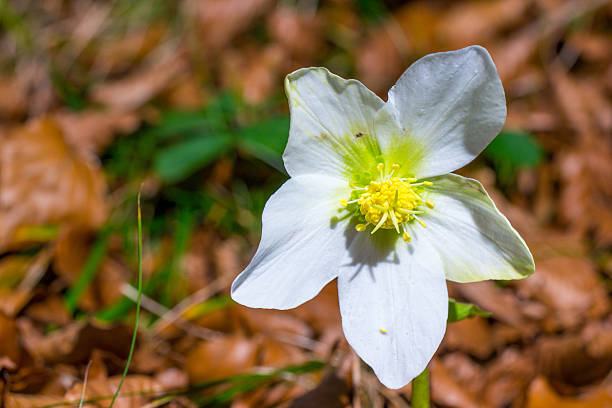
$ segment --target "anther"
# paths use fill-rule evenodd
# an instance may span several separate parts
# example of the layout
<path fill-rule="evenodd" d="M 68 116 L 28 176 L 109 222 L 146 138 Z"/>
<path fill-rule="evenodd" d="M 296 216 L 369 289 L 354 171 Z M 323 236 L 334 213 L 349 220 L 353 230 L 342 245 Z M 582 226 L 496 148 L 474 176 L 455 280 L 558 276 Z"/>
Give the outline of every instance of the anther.
<path fill-rule="evenodd" d="M 424 221 L 419 218 L 415 216 L 415 218 L 420 225 L 425 228 L 426 228 L 426 225 Z"/>
<path fill-rule="evenodd" d="M 387 332 L 387 330 L 382 328 L 380 330 L 381 333 L 386 334 Z"/>
<path fill-rule="evenodd" d="M 423 184 L 427 186 L 433 186 L 433 182 L 429 181 L 423 181 Z"/>
<path fill-rule="evenodd" d="M 383 168 L 384 168 L 384 164 L 382 163 L 378 163 L 377 168 L 378 171 L 381 172 L 382 172 Z"/>
<path fill-rule="evenodd" d="M 434 208 L 434 204 L 430 201 L 426 201 L 425 203 L 427 207 L 430 207 L 428 208 L 432 209 Z"/>
<path fill-rule="evenodd" d="M 360 232 L 365 230 L 366 228 L 366 224 L 357 224 L 355 227 L 356 230 Z"/>
<path fill-rule="evenodd" d="M 410 242 L 411 240 L 411 236 L 406 232 L 405 231 L 402 235 L 403 240 L 406 242 Z"/>
<path fill-rule="evenodd" d="M 347 200 L 343 199 L 341 200 L 340 201 L 340 205 L 343 207 L 347 207 L 348 203 Z"/>

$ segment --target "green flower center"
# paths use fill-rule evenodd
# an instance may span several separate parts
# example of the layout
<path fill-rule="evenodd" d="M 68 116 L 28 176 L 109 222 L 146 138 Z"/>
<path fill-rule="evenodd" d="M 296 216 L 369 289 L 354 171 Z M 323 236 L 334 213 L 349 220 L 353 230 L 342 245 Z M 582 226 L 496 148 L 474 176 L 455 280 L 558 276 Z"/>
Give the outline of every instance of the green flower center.
<path fill-rule="evenodd" d="M 373 225 L 372 234 L 381 229 L 395 229 L 407 243 L 411 240 L 407 226 L 411 222 L 416 221 L 425 228 L 425 223 L 418 217 L 428 209 L 434 209 L 433 203 L 423 199 L 427 187 L 434 185 L 429 181 L 418 182 L 416 178 L 401 178 L 394 175 L 399 168 L 399 164 L 392 164 L 390 173 L 386 174 L 384 170 L 384 164 L 379 163 L 377 167 L 380 177 L 364 185 L 356 185 L 351 183 L 352 190 L 350 194 L 349 200 L 341 200 L 340 205 L 350 211 L 354 211 L 356 216 L 363 222 L 356 225 L 357 231 L 365 231 L 369 225 Z"/>

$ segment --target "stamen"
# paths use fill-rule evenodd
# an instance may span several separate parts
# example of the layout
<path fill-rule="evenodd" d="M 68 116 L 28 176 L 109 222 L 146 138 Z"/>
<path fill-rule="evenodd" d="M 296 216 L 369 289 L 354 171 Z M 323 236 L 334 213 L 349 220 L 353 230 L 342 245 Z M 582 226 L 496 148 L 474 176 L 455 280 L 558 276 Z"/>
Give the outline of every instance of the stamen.
<path fill-rule="evenodd" d="M 388 212 L 392 220 L 394 226 L 398 234 L 400 233 L 398 223 L 395 214 L 396 213 L 392 210 L 388 211 Z"/>
<path fill-rule="evenodd" d="M 388 212 L 384 212 L 380 220 L 373 230 L 372 230 L 371 234 L 374 234 L 378 229 L 382 227 L 388 216 Z"/>
<path fill-rule="evenodd" d="M 432 186 L 433 182 L 426 180 L 420 181 L 413 177 L 398 177 L 394 174 L 400 169 L 400 165 L 395 163 L 388 167 L 382 162 L 375 165 L 380 175 L 366 184 L 349 182 L 352 191 L 348 198 L 340 201 L 340 205 L 349 211 L 348 216 L 354 216 L 359 220 L 355 227 L 356 231 L 364 231 L 372 224 L 371 235 L 380 229 L 394 229 L 402 238 L 406 242 L 411 242 L 411 237 L 408 226 L 410 222 L 416 221 L 425 228 L 427 224 L 416 215 L 421 215 L 434 208 L 433 202 L 424 200 L 421 196 L 425 190 L 426 186 Z M 357 202 L 357 208 L 348 206 Z M 385 170 L 389 170 L 388 174 Z"/>
<path fill-rule="evenodd" d="M 425 228 L 426 228 L 426 225 L 424 221 L 423 221 L 415 215 L 414 216 L 415 220 L 416 219 L 419 224 Z"/>
<path fill-rule="evenodd" d="M 413 214 L 423 214 L 424 212 L 425 211 L 412 210 L 408 210 L 401 208 L 396 209 L 396 210 L 404 214 L 410 215 Z"/>

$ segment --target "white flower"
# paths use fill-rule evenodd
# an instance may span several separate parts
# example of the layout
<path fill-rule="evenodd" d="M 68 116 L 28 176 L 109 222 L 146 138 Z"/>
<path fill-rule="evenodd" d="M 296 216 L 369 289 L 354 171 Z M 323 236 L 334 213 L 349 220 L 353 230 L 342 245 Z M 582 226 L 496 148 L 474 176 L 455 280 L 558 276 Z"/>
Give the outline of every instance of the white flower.
<path fill-rule="evenodd" d="M 291 111 L 290 135 L 283 159 L 290 178 L 268 201 L 263 212 L 263 230 L 260 245 L 251 263 L 232 283 L 232 298 L 249 307 L 291 309 L 313 298 L 327 283 L 337 277 L 343 329 L 348 342 L 389 388 L 403 387 L 424 369 L 444 337 L 448 310 L 446 281 L 470 282 L 488 279 L 520 279 L 534 272 L 534 261 L 525 243 L 496 207 L 479 182 L 450 173 L 473 160 L 502 129 L 506 116 L 505 95 L 494 64 L 486 49 L 475 45 L 456 51 L 428 55 L 411 65 L 391 89 L 386 103 L 356 80 L 345 80 L 322 68 L 300 69 L 287 76 L 285 84 Z"/>

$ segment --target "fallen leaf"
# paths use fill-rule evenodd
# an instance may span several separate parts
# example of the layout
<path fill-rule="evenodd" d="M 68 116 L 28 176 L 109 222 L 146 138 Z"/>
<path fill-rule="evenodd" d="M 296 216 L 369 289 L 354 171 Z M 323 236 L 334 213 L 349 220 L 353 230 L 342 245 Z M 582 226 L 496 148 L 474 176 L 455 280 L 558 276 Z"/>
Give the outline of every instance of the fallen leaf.
<path fill-rule="evenodd" d="M 209 381 L 231 377 L 235 375 L 247 372 L 254 366 L 256 362 L 258 346 L 254 340 L 238 336 L 229 336 L 225 337 L 220 337 L 198 343 L 186 356 L 185 369 L 192 384 L 202 382 Z"/>
<path fill-rule="evenodd" d="M 97 164 L 90 158 L 80 156 L 67 144 L 61 131 L 55 122 L 46 117 L 17 128 L 9 134 L 0 148 L 0 246 L 5 246 L 10 242 L 17 227 L 27 225 L 38 225 L 61 222 L 95 228 L 105 220 L 107 212 L 105 201 L 106 184 Z"/>
<path fill-rule="evenodd" d="M 19 340 L 19 335 L 15 321 L 7 317 L 0 313 L 0 356 L 7 357 L 12 362 L 17 365 L 19 365 L 21 361 L 21 350 Z"/>
<path fill-rule="evenodd" d="M 609 340 L 612 336 L 612 324 L 608 322 L 585 328 L 582 333 L 558 336 L 550 335 L 539 338 L 535 346 L 537 362 L 540 371 L 548 377 L 552 382 L 579 386 L 583 386 L 598 381 L 607 375 L 612 369 L 612 345 Z"/>
<path fill-rule="evenodd" d="M 129 352 L 132 335 L 130 329 L 121 325 L 102 326 L 91 323 L 81 323 L 75 322 L 44 336 L 27 318 L 19 318 L 17 323 L 23 346 L 35 361 L 51 363 L 61 362 L 71 364 L 82 364 L 88 361 L 94 349 L 106 351 L 124 360 Z"/>
<path fill-rule="evenodd" d="M 137 115 L 131 112 L 121 111 L 92 111 L 70 112 L 63 112 L 54 114 L 53 117 L 57 122 L 63 131 L 65 140 L 76 148 L 86 153 L 100 154 L 113 140 L 117 134 L 124 134 L 133 132 L 138 126 L 140 121 Z"/>
<path fill-rule="evenodd" d="M 224 48 L 234 37 L 242 32 L 247 30 L 253 20 L 265 14 L 275 3 L 271 0 L 206 0 L 202 1 L 194 1 L 186 2 L 187 10 L 188 15 L 192 15 L 199 30 L 199 37 L 203 44 L 203 48 L 209 56 Z"/>
<path fill-rule="evenodd" d="M 596 318 L 610 312 L 610 301 L 606 290 L 599 278 L 594 266 L 588 259 L 559 257 L 539 261 L 536 265 L 536 272 L 528 279 L 515 282 L 519 294 L 524 297 L 535 299 L 548 307 L 550 318 L 545 320 L 545 328 L 549 331 L 554 331 L 560 328 L 571 328 L 581 324 L 587 318 Z"/>
<path fill-rule="evenodd" d="M 535 379 L 530 385 L 526 406 L 528 408 L 547 408 L 551 407 L 560 408 L 608 408 L 612 407 L 612 393 L 608 387 L 604 386 L 599 386 L 584 393 L 578 396 L 569 397 L 560 395 L 552 388 L 544 378 L 540 376 Z"/>
<path fill-rule="evenodd" d="M 110 108 L 120 111 L 128 111 L 139 107 L 146 103 L 161 92 L 168 88 L 174 80 L 180 76 L 186 69 L 186 62 L 184 57 L 180 51 L 173 50 L 165 53 L 166 55 L 158 59 L 153 63 L 129 75 L 115 81 L 102 83 L 96 86 L 92 90 L 91 97 L 93 101 L 100 103 Z"/>

